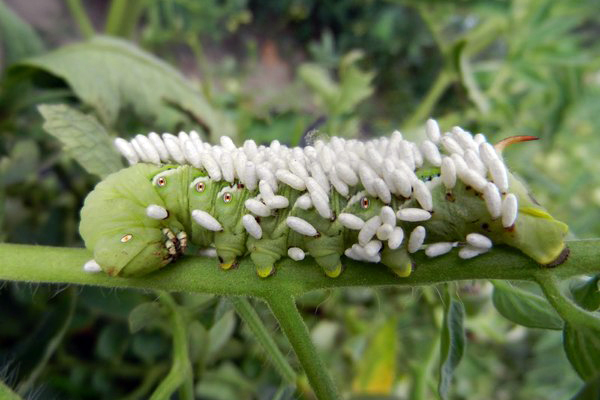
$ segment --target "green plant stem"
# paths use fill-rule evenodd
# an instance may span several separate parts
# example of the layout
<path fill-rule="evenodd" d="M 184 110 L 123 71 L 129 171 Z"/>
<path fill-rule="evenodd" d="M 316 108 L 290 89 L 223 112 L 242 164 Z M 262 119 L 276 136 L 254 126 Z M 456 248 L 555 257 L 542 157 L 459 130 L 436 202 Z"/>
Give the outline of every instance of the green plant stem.
<path fill-rule="evenodd" d="M 194 400 L 192 367 L 189 359 L 188 342 L 186 323 L 180 309 L 170 295 L 165 292 L 160 292 L 159 301 L 170 310 L 171 326 L 173 338 L 173 363 L 171 369 L 168 374 L 149 399 L 156 400 L 168 399 L 180 386 L 179 398 L 186 400 Z"/>
<path fill-rule="evenodd" d="M 284 380 L 292 384 L 296 384 L 296 373 L 289 364 L 286 358 L 281 352 L 277 346 L 270 333 L 269 333 L 252 306 L 246 298 L 234 296 L 229 298 L 234 306 L 236 311 L 253 333 L 255 337 L 265 350 L 273 364 Z"/>
<path fill-rule="evenodd" d="M 334 383 L 326 369 L 311 339 L 307 328 L 298 310 L 294 299 L 291 294 L 281 291 L 273 292 L 273 293 L 265 299 L 295 351 L 296 354 L 305 371 L 311 386 L 319 400 L 332 400 L 340 398 Z"/>
<path fill-rule="evenodd" d="M 119 36 L 127 38 L 132 34 L 140 15 L 140 14 L 146 5 L 146 0 L 112 0 L 108 14 L 108 16 L 105 27 L 105 32 L 110 35 Z"/>
<path fill-rule="evenodd" d="M 18 388 L 19 394 L 24 395 L 29 391 L 41 373 L 42 373 L 51 357 L 55 353 L 62 341 L 70 325 L 74 315 L 77 302 L 77 296 L 72 288 L 69 291 L 69 302 L 67 314 L 60 328 L 48 343 L 45 349 L 42 357 L 25 381 L 20 384 Z"/>
<path fill-rule="evenodd" d="M 587 326 L 593 329 L 600 330 L 600 318 L 595 314 L 580 307 L 565 295 L 561 291 L 557 277 L 544 271 L 536 274 L 535 279 L 540 286 L 549 303 L 551 304 L 563 320 L 575 326 Z"/>
<path fill-rule="evenodd" d="M 426 95 L 420 103 L 416 110 L 410 115 L 404 123 L 404 127 L 409 128 L 422 124 L 425 119 L 430 117 L 433 109 L 450 84 L 452 84 L 456 79 L 456 75 L 448 71 L 448 67 L 444 67 L 439 73 L 435 81 L 428 91 Z"/>
<path fill-rule="evenodd" d="M 88 250 L 82 249 L 0 243 L 0 280 L 55 283 L 68 283 L 120 288 L 154 289 L 181 292 L 211 293 L 221 295 L 236 295 L 266 298 L 271 294 L 283 291 L 295 296 L 314 290 L 341 287 L 368 286 L 418 286 L 453 281 L 479 279 L 534 280 L 537 273 L 544 271 L 560 279 L 583 274 L 595 274 L 600 272 L 600 239 L 568 241 L 571 252 L 568 260 L 556 268 L 544 269 L 533 260 L 514 249 L 497 246 L 490 252 L 470 260 L 461 260 L 455 252 L 430 260 L 421 252 L 413 256 L 417 266 L 416 271 L 407 278 L 399 278 L 383 265 L 367 263 L 344 259 L 345 271 L 337 279 L 327 278 L 310 258 L 300 262 L 285 259 L 278 263 L 277 274 L 266 279 L 259 278 L 249 257 L 242 258 L 237 269 L 226 271 L 219 269 L 217 260 L 203 257 L 187 256 L 157 272 L 136 278 L 111 277 L 102 273 L 92 274 L 82 271 L 83 264 L 93 257 Z"/>
<path fill-rule="evenodd" d="M 431 376 L 431 371 L 433 370 L 434 364 L 438 357 L 440 350 L 441 335 L 436 334 L 429 350 L 424 358 L 415 369 L 414 379 L 412 387 L 410 399 L 413 400 L 423 400 L 428 398 L 427 385 Z"/>
<path fill-rule="evenodd" d="M 22 398 L 8 387 L 4 382 L 0 381 L 0 398 L 4 400 L 22 400 Z"/>
<path fill-rule="evenodd" d="M 66 3 L 73 17 L 77 24 L 80 31 L 84 38 L 88 39 L 95 35 L 95 30 L 80 0 L 66 0 Z"/>
<path fill-rule="evenodd" d="M 143 399 L 148 397 L 148 393 L 159 379 L 167 371 L 162 365 L 158 365 L 151 368 L 144 374 L 143 379 L 140 385 L 133 391 L 126 396 L 121 399 L 123 400 L 132 400 Z"/>

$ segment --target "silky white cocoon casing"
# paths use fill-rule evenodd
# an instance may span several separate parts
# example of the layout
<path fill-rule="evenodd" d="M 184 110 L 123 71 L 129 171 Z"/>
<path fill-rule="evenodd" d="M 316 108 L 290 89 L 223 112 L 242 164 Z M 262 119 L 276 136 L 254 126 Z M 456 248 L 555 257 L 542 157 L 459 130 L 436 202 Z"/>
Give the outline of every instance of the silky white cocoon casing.
<path fill-rule="evenodd" d="M 431 217 L 431 213 L 423 209 L 415 208 L 406 208 L 398 210 L 396 215 L 399 220 L 411 222 L 417 222 L 429 220 Z"/>
<path fill-rule="evenodd" d="M 254 237 L 256 239 L 261 239 L 262 235 L 262 229 L 260 225 L 256 220 L 255 216 L 247 214 L 242 217 L 242 222 L 244 227 L 250 236 Z"/>
<path fill-rule="evenodd" d="M 425 140 L 421 145 L 421 150 L 425 158 L 428 162 L 434 166 L 441 166 L 441 156 L 438 148 L 433 142 L 429 140 Z"/>
<path fill-rule="evenodd" d="M 124 139 L 120 138 L 116 138 L 114 141 L 115 146 L 120 153 L 126 158 L 130 165 L 136 164 L 140 160 L 135 150 L 131 144 Z"/>
<path fill-rule="evenodd" d="M 279 181 L 284 183 L 296 190 L 302 191 L 306 189 L 305 183 L 303 179 L 286 170 L 280 169 L 275 172 L 276 177 Z"/>
<path fill-rule="evenodd" d="M 504 199 L 502 203 L 502 221 L 503 227 L 507 228 L 512 226 L 515 222 L 518 214 L 518 202 L 516 196 L 510 192 Z"/>
<path fill-rule="evenodd" d="M 288 198 L 285 197 L 280 195 L 276 195 L 271 197 L 264 200 L 266 205 L 270 208 L 273 209 L 281 209 L 286 208 L 289 206 L 289 202 Z"/>
<path fill-rule="evenodd" d="M 494 182 L 501 192 L 506 192 L 509 186 L 508 179 L 508 174 L 506 168 L 504 164 L 500 159 L 496 158 L 489 161 L 489 170 L 492 177 L 493 182 Z"/>
<path fill-rule="evenodd" d="M 312 206 L 312 201 L 309 194 L 305 193 L 297 198 L 295 205 L 296 206 L 301 209 L 306 210 L 310 209 Z"/>
<path fill-rule="evenodd" d="M 364 249 L 367 254 L 368 255 L 372 257 L 378 254 L 382 247 L 382 242 L 378 240 L 371 240 L 371 241 L 367 243 L 364 247 Z"/>
<path fill-rule="evenodd" d="M 483 192 L 483 196 L 486 206 L 491 217 L 495 219 L 499 218 L 502 214 L 502 201 L 501 196 L 499 190 L 495 184 L 488 182 L 485 187 Z"/>
<path fill-rule="evenodd" d="M 492 246 L 492 241 L 487 237 L 481 234 L 477 233 L 471 233 L 466 236 L 466 240 L 468 244 L 474 247 L 484 249 L 490 249 Z"/>
<path fill-rule="evenodd" d="M 160 164 L 160 157 L 158 152 L 155 147 L 149 139 L 145 135 L 138 134 L 134 139 L 139 145 L 143 151 L 146 156 L 146 161 L 155 164 Z"/>
<path fill-rule="evenodd" d="M 86 262 L 83 267 L 84 271 L 90 273 L 96 273 L 101 271 L 102 270 L 100 266 L 96 261 L 92 259 Z"/>
<path fill-rule="evenodd" d="M 287 253 L 288 255 L 292 260 L 299 261 L 303 260 L 305 257 L 305 253 L 301 248 L 295 247 L 290 247 Z"/>
<path fill-rule="evenodd" d="M 440 130 L 439 126 L 436 120 L 430 118 L 426 122 L 426 134 L 429 139 L 430 140 L 434 143 L 438 143 L 439 142 L 441 137 Z"/>
<path fill-rule="evenodd" d="M 191 215 L 195 222 L 203 227 L 208 230 L 215 231 L 221 231 L 224 229 L 221 225 L 213 216 L 206 212 L 202 210 L 193 210 Z"/>
<path fill-rule="evenodd" d="M 393 232 L 394 228 L 391 224 L 384 223 L 377 229 L 376 233 L 376 237 L 380 240 L 384 241 L 389 239 L 392 232 Z"/>
<path fill-rule="evenodd" d="M 417 180 L 419 181 L 414 182 L 414 194 L 416 199 L 423 209 L 429 211 L 433 211 L 433 205 L 432 194 L 423 181 Z"/>
<path fill-rule="evenodd" d="M 463 259 L 468 259 L 473 258 L 488 251 L 488 249 L 477 248 L 469 245 L 467 245 L 459 250 L 459 257 Z"/>
<path fill-rule="evenodd" d="M 381 208 L 380 215 L 383 224 L 387 224 L 393 227 L 396 225 L 396 215 L 393 209 L 389 206 L 384 206 Z"/>
<path fill-rule="evenodd" d="M 437 257 L 447 253 L 451 251 L 454 246 L 452 242 L 436 242 L 438 243 L 429 244 L 425 250 L 425 254 L 429 257 L 434 258 L 432 257 Z"/>
<path fill-rule="evenodd" d="M 168 218 L 169 214 L 167 210 L 163 207 L 155 204 L 150 204 L 146 209 L 146 215 L 152 219 L 161 220 Z"/>
<path fill-rule="evenodd" d="M 337 172 L 338 177 L 344 181 L 347 185 L 354 186 L 358 183 L 358 177 L 352 168 L 348 164 L 344 162 L 339 162 L 341 163 L 336 163 L 335 167 L 335 171 Z"/>
<path fill-rule="evenodd" d="M 288 216 L 286 220 L 286 223 L 288 227 L 296 232 L 301 234 L 307 236 L 313 237 L 318 235 L 317 230 L 310 223 L 305 220 L 298 217 Z"/>
<path fill-rule="evenodd" d="M 158 153 L 161 161 L 164 162 L 168 161 L 169 157 L 169 153 L 167 149 L 159 135 L 155 132 L 151 132 L 147 136 Z"/>
<path fill-rule="evenodd" d="M 358 237 L 358 241 L 361 246 L 365 245 L 373 238 L 377 231 L 377 230 L 381 224 L 381 219 L 379 215 L 378 215 L 371 218 L 365 222 L 364 226 L 360 229 Z"/>
<path fill-rule="evenodd" d="M 345 227 L 349 229 L 355 230 L 359 230 L 363 228 L 365 221 L 359 217 L 355 215 L 347 213 L 340 213 L 336 219 Z"/>
<path fill-rule="evenodd" d="M 452 159 L 448 157 L 444 157 L 442 160 L 441 169 L 441 178 L 443 183 L 446 188 L 451 189 L 455 187 L 456 181 L 456 169 L 454 163 Z"/>
<path fill-rule="evenodd" d="M 456 141 L 449 136 L 443 136 L 441 139 L 441 143 L 445 150 L 448 154 L 457 154 L 461 156 L 464 154 L 464 151 Z"/>
<path fill-rule="evenodd" d="M 266 205 L 256 199 L 247 199 L 244 204 L 245 204 L 246 209 L 247 209 L 252 213 L 257 216 L 266 217 L 271 215 L 271 209 Z"/>
<path fill-rule="evenodd" d="M 163 141 L 170 155 L 170 158 L 179 164 L 185 164 L 185 158 L 182 150 L 179 144 L 178 138 L 170 134 L 166 133 L 162 135 Z"/>
<path fill-rule="evenodd" d="M 426 234 L 426 229 L 422 226 L 417 226 L 411 233 L 409 237 L 408 246 L 408 253 L 415 253 L 420 249 L 424 242 Z"/>

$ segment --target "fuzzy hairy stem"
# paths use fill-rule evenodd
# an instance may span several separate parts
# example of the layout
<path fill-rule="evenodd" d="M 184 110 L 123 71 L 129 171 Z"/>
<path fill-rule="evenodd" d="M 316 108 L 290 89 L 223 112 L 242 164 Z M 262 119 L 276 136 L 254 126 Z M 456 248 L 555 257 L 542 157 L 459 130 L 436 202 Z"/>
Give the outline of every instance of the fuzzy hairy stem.
<path fill-rule="evenodd" d="M 248 257 L 242 259 L 238 268 L 232 271 L 224 271 L 218 268 L 216 260 L 202 257 L 185 257 L 161 271 L 137 278 L 125 278 L 111 277 L 103 273 L 93 274 L 85 273 L 82 269 L 83 264 L 92 257 L 88 250 L 80 249 L 10 244 L 0 244 L 0 280 L 55 283 L 68 283 L 111 287 L 206 293 L 234 296 L 252 296 L 261 298 L 268 303 L 293 347 L 304 369 L 315 392 L 320 399 L 334 399 L 338 397 L 332 381 L 312 344 L 308 331 L 295 305 L 294 297 L 313 290 L 357 286 L 387 286 L 394 285 L 415 286 L 462 280 L 485 279 L 521 280 L 536 281 L 542 285 L 551 302 L 557 309 L 568 307 L 555 292 L 557 279 L 584 274 L 600 273 L 600 239 L 568 242 L 571 254 L 568 260 L 557 268 L 544 269 L 534 261 L 514 249 L 498 246 L 493 251 L 470 260 L 461 260 L 455 252 L 435 259 L 428 259 L 422 254 L 416 254 L 414 258 L 417 268 L 409 278 L 399 278 L 384 266 L 345 260 L 347 269 L 338 279 L 327 278 L 319 268 L 309 259 L 298 263 L 287 258 L 279 263 L 276 275 L 263 280 L 256 276 L 255 269 Z M 165 380 L 169 385 L 165 393 L 170 391 L 176 382 L 178 387 L 184 380 Z M 175 326 L 181 325 L 183 321 L 173 321 Z M 168 297 L 161 296 L 163 302 L 169 302 Z M 180 313 L 174 312 L 174 318 L 180 317 Z M 183 348 L 180 342 L 175 348 Z M 188 356 L 179 353 L 180 358 Z"/>
<path fill-rule="evenodd" d="M 281 291 L 296 296 L 313 290 L 339 287 L 404 285 L 409 286 L 427 285 L 452 281 L 477 279 L 536 280 L 536 275 L 542 271 L 560 279 L 581 274 L 594 274 L 600 272 L 600 239 L 568 241 L 571 253 L 567 261 L 558 267 L 544 270 L 536 262 L 513 249 L 497 246 L 493 251 L 470 260 L 461 260 L 455 252 L 435 259 L 428 259 L 422 254 L 416 254 L 414 258 L 417 265 L 416 271 L 408 278 L 399 278 L 382 265 L 345 260 L 346 270 L 336 279 L 329 278 L 309 259 L 299 262 L 288 259 L 280 261 L 275 275 L 266 279 L 258 278 L 249 257 L 242 259 L 237 269 L 228 271 L 219 270 L 216 259 L 190 256 L 184 257 L 174 265 L 169 265 L 161 271 L 137 278 L 127 278 L 111 277 L 102 273 L 95 274 L 85 273 L 82 269 L 83 264 L 92 257 L 90 252 L 82 249 L 10 244 L 0 244 L 0 280 L 55 283 L 68 283 L 119 288 L 133 288 L 248 296 L 264 298 Z"/>

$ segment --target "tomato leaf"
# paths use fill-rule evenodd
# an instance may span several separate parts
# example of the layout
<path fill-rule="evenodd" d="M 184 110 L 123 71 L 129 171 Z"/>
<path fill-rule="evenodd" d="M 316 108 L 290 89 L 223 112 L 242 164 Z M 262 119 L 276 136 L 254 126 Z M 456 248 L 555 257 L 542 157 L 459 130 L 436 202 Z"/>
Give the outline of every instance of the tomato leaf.
<path fill-rule="evenodd" d="M 559 330 L 563 328 L 563 321 L 558 315 L 545 298 L 511 285 L 502 281 L 493 281 L 494 291 L 492 297 L 493 302 L 496 308 L 504 317 L 517 324 L 533 328 L 552 329 Z"/>

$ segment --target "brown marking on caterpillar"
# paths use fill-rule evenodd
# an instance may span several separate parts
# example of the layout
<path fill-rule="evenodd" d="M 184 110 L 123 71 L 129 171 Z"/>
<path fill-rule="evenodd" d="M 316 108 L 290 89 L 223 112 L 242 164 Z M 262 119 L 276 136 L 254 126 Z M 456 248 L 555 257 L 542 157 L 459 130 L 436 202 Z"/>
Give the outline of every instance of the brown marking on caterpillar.
<path fill-rule="evenodd" d="M 547 264 L 543 264 L 543 267 L 552 268 L 553 268 L 565 262 L 568 258 L 570 254 L 570 250 L 568 246 L 565 246 L 565 247 L 557 257 L 556 259 L 555 259 L 551 262 Z"/>

